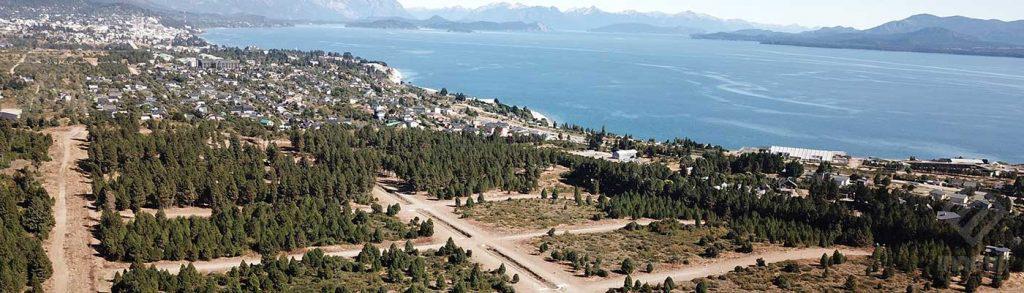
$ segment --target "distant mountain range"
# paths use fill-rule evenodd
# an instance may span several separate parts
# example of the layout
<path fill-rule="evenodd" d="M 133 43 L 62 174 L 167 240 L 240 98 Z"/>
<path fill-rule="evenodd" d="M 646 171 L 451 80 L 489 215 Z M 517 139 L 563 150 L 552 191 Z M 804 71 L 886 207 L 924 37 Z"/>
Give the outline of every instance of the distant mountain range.
<path fill-rule="evenodd" d="M 340 21 L 373 18 L 400 17 L 408 17 L 409 15 L 401 4 L 395 0 L 122 0 L 143 6 L 156 7 L 181 11 L 196 13 L 228 15 L 253 15 L 284 20 L 326 21 Z"/>
<path fill-rule="evenodd" d="M 705 31 L 697 29 L 684 27 L 680 26 L 672 27 L 657 26 L 640 23 L 621 23 L 619 24 L 614 24 L 593 29 L 588 30 L 589 32 L 606 33 L 640 34 L 654 34 L 677 35 L 690 36 L 688 35 L 705 33 Z"/>
<path fill-rule="evenodd" d="M 742 30 L 731 32 L 696 35 L 692 37 L 704 39 L 753 41 L 769 44 L 835 48 L 842 48 L 921 52 L 1018 57 L 1024 57 L 1024 21 L 983 20 L 959 16 L 942 17 L 926 14 L 920 14 L 901 20 L 889 22 L 879 26 L 864 30 L 842 27 L 825 28 L 801 33 L 789 33 L 764 30 Z"/>
<path fill-rule="evenodd" d="M 719 32 L 749 29 L 766 29 L 785 32 L 799 32 L 808 29 L 794 25 L 786 26 L 760 24 L 736 19 L 723 19 L 690 11 L 678 13 L 644 12 L 631 11 L 617 12 L 607 12 L 594 7 L 574 9 L 563 11 L 555 7 L 529 6 L 518 4 L 498 3 L 470 9 L 459 7 L 437 9 L 405 8 L 396 0 L 65 0 L 74 1 L 117 3 L 128 4 L 156 11 L 181 12 L 199 15 L 220 15 L 244 18 L 241 23 L 253 23 L 278 21 L 284 23 L 313 22 L 347 22 L 358 21 L 365 23 L 381 20 L 387 20 L 378 24 L 386 26 L 388 21 L 393 25 L 402 25 L 393 21 L 397 18 L 427 20 L 436 16 L 458 23 L 481 22 L 480 25 L 520 23 L 558 30 L 578 30 L 657 31 L 670 34 L 665 28 L 670 28 L 682 32 Z M 61 2 L 61 0 L 0 0 L 4 1 L 45 2 Z"/>
<path fill-rule="evenodd" d="M 443 30 L 458 32 L 489 31 L 511 31 L 530 32 L 547 31 L 546 27 L 538 23 L 512 22 L 495 22 L 485 21 L 457 22 L 451 21 L 439 16 L 435 16 L 425 20 L 418 20 L 398 18 L 393 18 L 368 21 L 350 22 L 346 26 L 355 27 L 385 29 L 418 29 L 423 28 Z"/>
<path fill-rule="evenodd" d="M 794 25 L 790 26 L 767 25 L 738 20 L 721 19 L 713 16 L 688 11 L 672 14 L 657 12 L 639 12 L 635 11 L 615 12 L 607 12 L 595 7 L 582 8 L 563 11 L 555 7 L 531 6 L 519 4 L 498 3 L 475 8 L 453 7 L 437 9 L 411 8 L 406 10 L 414 17 L 422 19 L 438 16 L 457 21 L 476 21 L 541 23 L 553 29 L 564 30 L 590 30 L 612 25 L 637 24 L 665 27 L 681 27 L 697 31 L 714 32 L 731 31 L 745 29 L 770 29 L 778 31 L 793 32 L 806 31 L 806 28 Z"/>

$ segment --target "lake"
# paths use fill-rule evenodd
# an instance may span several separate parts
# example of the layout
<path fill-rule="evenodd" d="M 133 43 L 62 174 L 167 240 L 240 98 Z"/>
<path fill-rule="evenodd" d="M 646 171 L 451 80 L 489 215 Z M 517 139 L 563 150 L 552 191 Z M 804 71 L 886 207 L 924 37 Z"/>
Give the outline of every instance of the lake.
<path fill-rule="evenodd" d="M 678 36 L 605 34 L 574 32 L 525 33 L 413 31 L 361 29 L 333 26 L 302 26 L 279 28 L 212 29 L 202 36 L 212 43 L 231 46 L 350 52 L 367 59 L 384 61 L 402 72 L 407 83 L 487 98 L 496 98 L 505 103 L 529 107 L 559 121 L 645 138 L 685 137 L 730 148 L 776 145 L 846 151 L 855 156 L 936 158 L 962 156 L 1024 163 L 1024 59 L 895 52 L 787 47 L 741 42 L 694 40 Z"/>

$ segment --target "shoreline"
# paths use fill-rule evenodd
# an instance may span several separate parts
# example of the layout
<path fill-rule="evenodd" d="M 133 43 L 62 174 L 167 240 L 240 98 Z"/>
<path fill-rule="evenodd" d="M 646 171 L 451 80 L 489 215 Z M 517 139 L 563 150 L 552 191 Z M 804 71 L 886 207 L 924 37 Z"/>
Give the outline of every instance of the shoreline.
<path fill-rule="evenodd" d="M 911 157 L 915 157 L 919 160 L 923 160 L 949 158 L 970 158 L 987 159 L 992 162 L 1005 162 L 1009 165 L 1016 165 L 1021 164 L 1011 161 L 1005 161 L 994 156 L 972 156 L 964 154 L 937 154 L 922 156 L 915 154 L 909 154 L 903 158 L 898 158 L 891 156 L 865 154 L 861 152 L 851 152 L 847 151 L 852 158 L 865 159 L 878 159 L 894 161 L 904 161 Z M 416 85 L 406 81 L 406 77 L 399 69 L 394 67 L 375 64 L 382 67 L 382 71 L 387 75 L 388 80 L 396 84 L 414 87 L 429 92 L 438 92 L 439 90 L 428 87 Z M 721 147 L 727 151 L 738 151 L 742 149 L 752 147 L 757 148 L 771 146 L 783 146 L 810 149 L 818 149 L 821 147 L 815 147 L 804 144 L 770 143 L 765 143 L 757 145 L 748 145 L 727 147 L 710 141 L 697 141 L 706 144 Z M 530 110 L 534 118 L 539 119 L 544 119 L 550 126 L 552 122 L 560 122 L 552 120 L 550 115 L 545 114 L 532 109 Z M 670 141 L 676 139 L 684 139 L 697 140 L 687 137 L 674 136 L 669 138 L 651 137 L 634 137 L 638 140 L 654 139 L 656 141 Z M 229 47 L 234 47 L 236 46 L 214 43 L 207 39 L 202 34 L 197 36 L 211 45 Z M 491 99 L 478 98 L 467 94 L 467 97 L 483 101 L 493 101 L 496 99 L 490 98 Z M 300 25 L 294 25 L 294 27 L 303 26 L 324 26 L 321 24 L 304 24 Z M 529 107 L 528 105 L 504 103 L 502 103 L 510 106 Z M 839 146 L 829 147 L 829 148 L 845 151 L 843 147 Z M 612 133 L 620 133 L 613 130 L 608 130 Z M 230 28 L 219 28 L 222 29 L 232 29 Z M 556 129 L 558 125 L 553 125 Z M 930 156 L 935 156 L 932 158 L 927 158 Z M 575 123 L 570 120 L 569 123 Z"/>

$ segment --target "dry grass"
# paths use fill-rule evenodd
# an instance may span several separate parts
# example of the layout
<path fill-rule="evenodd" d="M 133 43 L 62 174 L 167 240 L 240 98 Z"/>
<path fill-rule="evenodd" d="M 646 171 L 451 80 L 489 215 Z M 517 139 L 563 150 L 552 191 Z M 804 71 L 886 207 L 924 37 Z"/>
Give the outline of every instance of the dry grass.
<path fill-rule="evenodd" d="M 594 217 L 604 214 L 594 205 L 577 205 L 573 200 L 563 199 L 556 201 L 540 199 L 511 199 L 513 200 L 495 201 L 475 204 L 472 208 L 460 208 L 463 217 L 479 222 L 484 225 L 506 231 L 520 231 L 544 229 L 567 225 L 576 225 L 591 221 Z"/>
<path fill-rule="evenodd" d="M 570 195 L 574 187 L 561 181 L 562 179 L 562 175 L 570 171 L 570 169 L 566 167 L 558 165 L 555 165 L 543 171 L 540 176 L 538 182 L 538 187 L 544 189 L 558 188 L 563 195 L 568 190 Z"/>
<path fill-rule="evenodd" d="M 728 229 L 721 227 L 703 227 L 685 226 L 681 226 L 664 233 L 653 232 L 647 225 L 634 230 L 622 229 L 611 232 L 591 234 L 569 234 L 536 238 L 531 241 L 531 245 L 538 248 L 544 243 L 549 244 L 549 251 L 573 251 L 594 257 L 599 257 L 608 268 L 617 268 L 624 259 L 629 258 L 641 268 L 649 261 L 658 269 L 669 267 L 678 267 L 705 261 L 702 255 L 707 247 L 699 244 L 701 238 L 708 237 L 712 239 L 718 239 L 728 234 Z M 722 246 L 720 257 L 724 257 L 737 247 L 729 241 L 720 239 L 713 242 Z"/>
<path fill-rule="evenodd" d="M 951 289 L 936 289 L 927 287 L 928 281 L 905 273 L 899 272 L 887 279 L 880 279 L 880 272 L 868 276 L 864 272 L 871 260 L 867 257 L 851 257 L 846 263 L 830 266 L 828 276 L 823 275 L 824 269 L 819 265 L 817 260 L 790 261 L 770 264 L 764 267 L 746 267 L 739 271 L 734 271 L 724 275 L 703 279 L 708 282 L 709 291 L 716 292 L 904 292 L 907 286 L 912 284 L 922 292 L 960 292 L 963 288 L 954 284 Z M 799 264 L 800 272 L 785 272 L 784 267 L 789 263 Z M 856 286 L 854 290 L 849 290 L 843 286 L 850 275 L 854 278 Z M 684 285 L 678 289 L 693 291 L 700 279 Z M 780 287 L 777 283 L 778 278 L 788 279 L 788 287 Z M 987 278 L 984 284 L 988 285 Z"/>

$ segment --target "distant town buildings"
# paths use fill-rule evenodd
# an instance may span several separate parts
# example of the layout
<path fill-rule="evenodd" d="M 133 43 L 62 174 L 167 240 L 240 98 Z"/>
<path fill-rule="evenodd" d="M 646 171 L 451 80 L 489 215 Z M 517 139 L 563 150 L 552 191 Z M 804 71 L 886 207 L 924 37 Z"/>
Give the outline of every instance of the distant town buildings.
<path fill-rule="evenodd" d="M 768 148 L 769 153 L 778 154 L 799 159 L 808 162 L 826 162 L 842 164 L 846 164 L 850 158 L 845 152 L 839 151 L 816 150 L 790 147 L 772 146 Z"/>
<path fill-rule="evenodd" d="M 240 67 L 240 62 L 236 60 L 232 60 L 224 59 L 219 57 L 207 55 L 203 55 L 202 58 L 199 58 L 197 63 L 198 67 L 206 69 L 224 69 L 231 70 L 236 69 Z"/>

